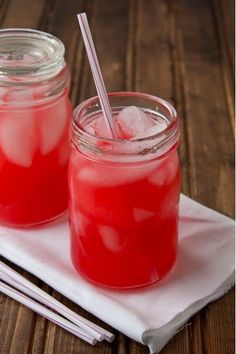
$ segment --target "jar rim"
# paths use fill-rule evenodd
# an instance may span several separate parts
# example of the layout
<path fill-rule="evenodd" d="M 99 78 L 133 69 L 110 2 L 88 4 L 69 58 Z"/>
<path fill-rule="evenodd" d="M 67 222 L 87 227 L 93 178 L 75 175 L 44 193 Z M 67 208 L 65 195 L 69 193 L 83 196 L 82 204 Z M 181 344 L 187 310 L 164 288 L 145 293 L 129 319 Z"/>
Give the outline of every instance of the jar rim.
<path fill-rule="evenodd" d="M 169 111 L 173 119 L 172 121 L 165 129 L 158 133 L 142 138 L 132 138 L 132 140 L 128 139 L 106 138 L 96 136 L 97 139 L 103 141 L 114 141 L 119 142 L 123 141 L 136 142 L 147 140 L 152 138 L 156 136 L 160 136 L 164 133 L 168 132 L 174 128 L 178 122 L 178 116 L 176 111 L 174 107 L 168 102 L 162 98 L 149 94 L 139 92 L 135 91 L 121 91 L 117 92 L 108 92 L 108 98 L 117 97 L 127 96 L 134 97 L 138 97 L 142 96 L 144 98 L 155 100 L 164 105 Z M 79 125 L 75 123 L 75 120 L 78 115 L 84 108 L 90 104 L 95 101 L 99 101 L 99 96 L 94 96 L 87 99 L 75 107 L 73 114 L 73 121 L 74 127 L 78 129 L 82 133 L 86 135 L 93 136 L 91 133 L 84 130 Z"/>
<path fill-rule="evenodd" d="M 120 92 L 112 92 L 108 93 L 108 98 L 111 99 L 115 97 L 136 97 L 154 101 L 158 104 L 161 105 L 167 109 L 171 118 L 170 123 L 161 132 L 155 133 L 149 136 L 140 138 L 125 139 L 105 138 L 96 136 L 84 130 L 77 120 L 77 119 L 87 107 L 91 106 L 97 101 L 100 105 L 98 95 L 85 100 L 76 107 L 73 112 L 72 127 L 72 144 L 77 148 L 82 142 L 82 145 L 89 144 L 93 146 L 101 144 L 103 147 L 113 143 L 118 147 L 117 152 L 121 146 L 124 147 L 128 144 L 133 146 L 138 145 L 142 146 L 147 142 L 153 142 L 155 149 L 152 145 L 152 152 L 156 152 L 158 148 L 161 152 L 163 146 L 167 146 L 168 143 L 170 150 L 178 141 L 180 133 L 179 124 L 179 119 L 176 110 L 172 105 L 162 98 L 160 98 L 150 94 L 138 92 L 122 91 Z M 140 154 L 151 152 L 144 148 Z M 96 152 L 107 153 L 107 151 L 96 149 Z M 124 149 L 122 148 L 123 154 L 125 154 Z"/>
<path fill-rule="evenodd" d="M 65 48 L 61 40 L 51 34 L 37 30 L 25 28 L 8 28 L 0 30 L 0 79 L 4 81 L 11 76 L 20 78 L 19 77 L 23 76 L 25 80 L 28 77 L 38 79 L 45 79 L 45 76 L 55 75 L 64 65 L 64 60 Z"/>

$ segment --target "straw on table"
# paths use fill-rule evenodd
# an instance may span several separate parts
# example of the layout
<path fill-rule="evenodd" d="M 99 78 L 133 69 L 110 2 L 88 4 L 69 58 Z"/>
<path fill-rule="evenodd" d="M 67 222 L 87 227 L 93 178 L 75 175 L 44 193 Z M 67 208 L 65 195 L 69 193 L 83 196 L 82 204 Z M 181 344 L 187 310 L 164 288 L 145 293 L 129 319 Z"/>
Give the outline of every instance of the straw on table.
<path fill-rule="evenodd" d="M 0 281 L 0 291 L 12 298 L 16 300 L 44 317 L 56 324 L 68 331 L 92 345 L 96 345 L 96 339 L 89 335 L 84 331 L 77 326 L 40 304 L 29 298 L 25 295 L 12 288 L 6 284 Z"/>
<path fill-rule="evenodd" d="M 75 324 L 99 341 L 104 339 L 110 342 L 114 339 L 114 334 L 113 334 L 76 313 L 72 311 L 64 305 L 54 298 L 39 288 L 21 275 L 6 265 L 2 262 L 0 262 L 0 278 L 12 286 L 23 292 L 31 297 L 36 300 L 56 311 Z"/>

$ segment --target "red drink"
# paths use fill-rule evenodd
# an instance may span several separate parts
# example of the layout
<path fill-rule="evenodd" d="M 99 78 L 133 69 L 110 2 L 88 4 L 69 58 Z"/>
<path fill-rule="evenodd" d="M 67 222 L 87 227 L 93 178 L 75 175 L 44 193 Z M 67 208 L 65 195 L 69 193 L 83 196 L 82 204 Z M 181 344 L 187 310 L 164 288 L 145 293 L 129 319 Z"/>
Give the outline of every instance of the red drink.
<path fill-rule="evenodd" d="M 176 147 L 178 140 L 177 116 L 174 116 L 165 131 L 165 136 L 170 138 L 170 127 L 176 134 L 175 138 L 168 142 L 162 152 L 151 152 L 154 144 L 161 141 L 161 134 L 156 134 L 152 141 L 144 139 L 139 142 L 126 140 L 114 141 L 107 139 L 91 139 L 86 147 L 82 137 L 78 144 L 74 142 L 70 161 L 69 173 L 70 197 L 71 252 L 74 265 L 77 270 L 91 281 L 107 286 L 119 288 L 126 288 L 146 285 L 158 281 L 169 272 L 176 259 L 178 226 L 179 177 L 179 165 Z M 142 106 L 149 105 L 154 101 L 159 103 L 159 109 L 168 116 L 164 103 L 168 109 L 173 109 L 168 104 L 150 96 L 134 93 L 126 93 L 126 103 L 128 98 L 138 106 L 138 98 L 142 97 Z M 75 113 L 75 117 L 83 128 L 83 123 L 79 122 L 80 116 L 84 116 L 83 108 L 87 105 L 85 101 Z M 121 99 L 121 94 L 113 94 L 110 98 L 113 109 L 112 99 L 116 100 L 118 107 L 117 96 Z M 99 152 L 89 148 L 95 144 Z M 95 102 L 91 102 L 89 107 L 94 106 Z M 86 140 L 90 139 L 87 133 Z"/>
<path fill-rule="evenodd" d="M 66 209 L 67 203 L 67 162 L 69 153 L 68 132 L 68 125 L 71 114 L 71 108 L 66 95 L 49 108 L 28 109 L 19 113 L 18 111 L 0 111 L 0 220 L 3 224 L 14 225 L 28 225 L 37 223 L 48 220 L 60 214 Z"/>
<path fill-rule="evenodd" d="M 68 98 L 69 82 L 69 74 L 63 59 L 64 48 L 61 42 L 54 37 L 38 31 L 22 30 L 6 30 L 0 32 L 0 44 L 4 42 L 4 51 L 11 53 L 11 47 L 14 46 L 14 54 L 10 55 L 0 56 L 0 63 L 4 69 L 0 83 L 0 223 L 11 226 L 29 226 L 52 220 L 67 209 L 67 168 L 69 153 L 68 127 L 71 115 L 71 106 Z M 10 64 L 14 60 L 14 69 Z M 49 48 L 52 52 L 48 55 Z M 34 58 L 37 51 L 38 57 Z"/>

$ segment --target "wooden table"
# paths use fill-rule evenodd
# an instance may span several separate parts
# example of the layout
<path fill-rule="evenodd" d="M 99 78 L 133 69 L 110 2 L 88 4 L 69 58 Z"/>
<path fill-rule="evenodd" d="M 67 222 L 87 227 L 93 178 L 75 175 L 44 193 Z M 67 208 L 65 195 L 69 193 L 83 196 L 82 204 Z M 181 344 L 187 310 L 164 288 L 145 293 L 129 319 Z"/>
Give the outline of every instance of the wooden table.
<path fill-rule="evenodd" d="M 79 29 L 76 20 L 76 13 L 86 11 L 90 22 L 108 91 L 129 90 L 141 91 L 160 96 L 173 103 L 177 110 L 181 119 L 182 134 L 180 152 L 182 167 L 182 191 L 200 202 L 233 218 L 234 206 L 233 186 L 234 182 L 233 133 L 234 118 L 233 113 L 234 25 L 234 0 L 86 0 L 0 0 L 0 27 L 24 27 L 35 28 L 53 33 L 65 43 L 67 61 L 72 74 L 71 97 L 73 105 L 95 94 L 95 90 Z M 148 352 L 147 348 L 114 331 L 116 339 L 112 345 L 104 343 L 92 347 L 27 309 L 4 295 L 0 295 L 0 354 L 43 353 L 78 354 L 140 354 Z M 188 325 L 177 334 L 161 352 L 167 354 L 234 354 L 234 293 L 232 289 L 227 295 L 206 307 L 199 313 L 189 320 Z M 28 278 L 41 286 L 71 308 L 84 316 L 97 322 L 102 323 L 76 305 L 67 300 L 28 273 L 20 271 Z"/>

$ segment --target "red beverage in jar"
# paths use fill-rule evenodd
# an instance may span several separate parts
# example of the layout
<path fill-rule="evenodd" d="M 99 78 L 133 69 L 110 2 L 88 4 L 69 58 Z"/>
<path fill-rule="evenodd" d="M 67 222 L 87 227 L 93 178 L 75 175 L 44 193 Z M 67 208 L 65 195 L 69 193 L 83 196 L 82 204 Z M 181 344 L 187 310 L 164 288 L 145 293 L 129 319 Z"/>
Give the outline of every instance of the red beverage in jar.
<path fill-rule="evenodd" d="M 177 250 L 178 220 L 178 209 L 180 186 L 179 162 L 176 150 L 179 136 L 178 120 L 175 111 L 169 104 L 162 100 L 148 95 L 136 93 L 116 93 L 109 96 L 113 111 L 119 130 L 119 140 L 101 138 L 104 128 L 94 122 L 99 120 L 99 114 L 94 113 L 97 102 L 95 98 L 83 103 L 75 110 L 74 119 L 74 130 L 78 129 L 79 137 L 72 139 L 72 150 L 69 169 L 70 201 L 71 253 L 75 268 L 83 275 L 95 283 L 116 288 L 129 288 L 147 285 L 157 281 L 164 277 L 170 270 L 175 262 Z M 127 110 L 123 116 L 118 112 L 127 105 L 134 105 L 142 108 L 146 113 L 147 125 L 142 126 L 141 120 L 135 128 L 134 117 L 128 116 L 133 114 L 135 110 Z M 135 112 L 142 115 L 141 110 Z M 132 138 L 132 131 L 136 134 Z M 137 120 L 143 119 L 140 115 Z"/>
<path fill-rule="evenodd" d="M 2 30 L 0 34 L 0 44 L 4 44 L 5 54 L 1 56 L 0 63 L 3 72 L 0 81 L 0 223 L 11 226 L 30 226 L 51 220 L 64 212 L 67 207 L 67 165 L 69 153 L 68 127 L 71 115 L 71 106 L 68 98 L 69 82 L 69 73 L 64 61 L 64 46 L 59 40 L 52 36 L 42 32 L 30 30 Z M 14 46 L 14 53 L 10 50 Z"/>

